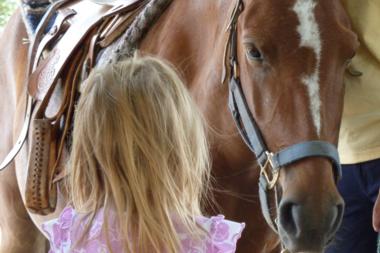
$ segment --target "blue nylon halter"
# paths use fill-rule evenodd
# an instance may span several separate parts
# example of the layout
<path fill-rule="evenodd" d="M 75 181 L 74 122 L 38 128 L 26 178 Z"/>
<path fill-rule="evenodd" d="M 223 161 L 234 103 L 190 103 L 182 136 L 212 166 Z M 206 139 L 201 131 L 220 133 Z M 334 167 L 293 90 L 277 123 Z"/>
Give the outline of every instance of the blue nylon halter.
<path fill-rule="evenodd" d="M 238 79 L 233 78 L 230 82 L 230 86 L 229 107 L 239 131 L 245 142 L 250 149 L 256 155 L 259 165 L 264 168 L 268 161 L 274 171 L 279 170 L 283 167 L 309 157 L 325 157 L 331 161 L 333 165 L 335 174 L 335 180 L 338 181 L 341 177 L 341 166 L 338 152 L 335 146 L 325 141 L 321 141 L 317 140 L 304 142 L 293 145 L 273 154 L 270 153 L 264 142 L 259 129 L 249 110 L 240 84 Z"/>

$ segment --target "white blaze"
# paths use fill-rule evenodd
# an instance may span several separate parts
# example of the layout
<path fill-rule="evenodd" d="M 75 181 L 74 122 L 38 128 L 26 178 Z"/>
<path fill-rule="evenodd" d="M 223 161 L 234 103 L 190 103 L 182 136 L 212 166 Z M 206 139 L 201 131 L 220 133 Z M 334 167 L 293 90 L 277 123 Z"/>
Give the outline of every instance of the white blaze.
<path fill-rule="evenodd" d="M 297 0 L 292 10 L 297 14 L 299 21 L 299 25 L 297 28 L 301 40 L 300 47 L 306 47 L 311 48 L 314 52 L 316 56 L 316 64 L 313 74 L 302 76 L 302 81 L 307 87 L 310 100 L 310 108 L 312 113 L 313 121 L 317 131 L 317 134 L 320 135 L 321 127 L 321 108 L 320 91 L 319 84 L 320 80 L 319 75 L 319 70 L 321 58 L 322 45 L 321 40 L 319 28 L 318 24 L 316 20 L 314 11 L 316 4 L 317 4 L 315 0 Z"/>

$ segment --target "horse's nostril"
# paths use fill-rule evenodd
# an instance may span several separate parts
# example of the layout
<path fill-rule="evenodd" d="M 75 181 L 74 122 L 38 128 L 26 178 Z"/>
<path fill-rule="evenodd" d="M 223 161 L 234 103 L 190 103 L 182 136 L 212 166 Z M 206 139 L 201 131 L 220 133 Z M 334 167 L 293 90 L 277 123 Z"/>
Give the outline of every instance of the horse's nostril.
<path fill-rule="evenodd" d="M 340 225 L 343 216 L 344 204 L 340 197 L 331 197 L 322 201 L 319 199 L 308 197 L 310 198 L 301 198 L 299 196 L 283 197 L 280 203 L 278 215 L 279 221 L 278 225 L 280 237 L 286 248 L 292 252 L 321 252 L 328 242 L 332 240 L 336 232 Z"/>
<path fill-rule="evenodd" d="M 297 227 L 295 217 L 297 210 L 297 206 L 295 203 L 291 202 L 285 202 L 280 205 L 279 214 L 279 222 L 285 232 L 290 235 L 295 236 L 296 236 L 297 232 Z"/>
<path fill-rule="evenodd" d="M 340 225 L 343 216 L 344 208 L 344 204 L 339 202 L 337 204 L 329 206 L 317 213 L 312 211 L 314 209 L 312 205 L 303 205 L 293 201 L 282 201 L 279 208 L 279 226 L 281 231 L 285 233 L 288 238 L 292 240 L 301 240 L 311 242 L 313 241 L 317 244 L 323 241 L 326 243 L 333 238 Z M 312 238 L 308 238 L 312 234 Z"/>

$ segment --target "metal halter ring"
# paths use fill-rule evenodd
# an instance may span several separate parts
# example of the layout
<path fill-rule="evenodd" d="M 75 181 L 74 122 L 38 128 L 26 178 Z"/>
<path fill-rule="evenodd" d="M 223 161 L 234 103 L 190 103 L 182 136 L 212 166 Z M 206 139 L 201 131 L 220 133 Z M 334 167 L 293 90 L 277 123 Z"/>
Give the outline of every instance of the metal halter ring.
<path fill-rule="evenodd" d="M 279 178 L 279 170 L 277 169 L 275 169 L 275 167 L 273 163 L 273 153 L 266 151 L 265 154 L 266 152 L 267 159 L 264 165 L 265 166 L 261 166 L 261 170 L 260 174 L 264 176 L 268 184 L 268 188 L 269 190 L 273 189 L 277 182 Z M 269 165 L 272 168 L 270 169 L 269 170 Z M 271 175 L 271 176 L 268 175 L 272 174 Z"/>

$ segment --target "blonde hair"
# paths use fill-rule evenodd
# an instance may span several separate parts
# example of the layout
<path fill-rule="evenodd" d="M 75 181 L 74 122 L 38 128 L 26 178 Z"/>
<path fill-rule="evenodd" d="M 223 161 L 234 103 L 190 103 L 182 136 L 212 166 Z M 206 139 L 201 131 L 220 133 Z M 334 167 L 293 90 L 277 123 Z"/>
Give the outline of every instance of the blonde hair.
<path fill-rule="evenodd" d="M 181 247 L 173 221 L 173 217 L 191 234 L 198 235 L 202 232 L 195 222 L 194 217 L 201 215 L 200 203 L 205 195 L 209 180 L 209 166 L 208 147 L 200 114 L 182 82 L 173 69 L 161 61 L 150 57 L 135 58 L 111 65 L 94 71 L 86 82 L 77 108 L 73 136 L 73 144 L 69 168 L 70 172 L 68 184 L 72 202 L 75 209 L 89 214 L 94 213 L 104 206 L 105 211 L 111 208 L 116 209 L 117 221 L 121 230 L 124 248 L 128 252 L 178 252 Z"/>

